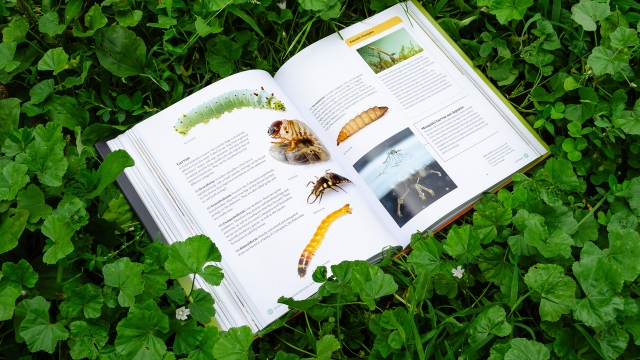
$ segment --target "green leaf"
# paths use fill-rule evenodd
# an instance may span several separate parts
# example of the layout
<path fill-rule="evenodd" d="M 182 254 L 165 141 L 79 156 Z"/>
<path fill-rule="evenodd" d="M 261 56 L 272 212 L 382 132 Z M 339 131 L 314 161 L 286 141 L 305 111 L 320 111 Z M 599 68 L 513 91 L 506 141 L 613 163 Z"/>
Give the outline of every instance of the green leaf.
<path fill-rule="evenodd" d="M 287 354 L 281 350 L 277 352 L 275 357 L 274 360 L 300 360 L 300 357 L 296 355 L 292 354 Z"/>
<path fill-rule="evenodd" d="M 136 297 L 136 303 L 142 303 L 148 301 L 148 300 L 157 298 L 161 296 L 165 293 L 167 286 L 166 282 L 169 278 L 169 274 L 165 270 L 161 269 L 151 269 L 146 271 L 142 274 L 142 278 L 144 282 L 144 292 Z"/>
<path fill-rule="evenodd" d="M 73 131 L 77 127 L 86 128 L 89 122 L 89 114 L 87 110 L 77 106 L 77 100 L 68 96 L 63 96 L 53 95 L 47 100 L 46 105 L 47 110 L 46 115 L 53 121 Z"/>
<path fill-rule="evenodd" d="M 56 216 L 62 221 L 69 221 L 74 230 L 79 230 L 83 226 L 87 224 L 89 215 L 85 209 L 85 203 L 81 200 L 71 195 L 67 195 L 60 202 L 51 215 Z"/>
<path fill-rule="evenodd" d="M 468 263 L 475 262 L 475 257 L 482 251 L 482 247 L 480 245 L 480 239 L 478 234 L 471 225 L 466 225 L 459 227 L 453 227 L 448 233 L 446 242 L 444 243 L 443 247 L 446 252 L 457 260 L 463 263 Z"/>
<path fill-rule="evenodd" d="M 95 322 L 75 321 L 70 324 L 69 346 L 71 357 L 74 359 L 88 358 L 95 359 L 99 356 L 100 350 L 105 345 L 109 338 L 108 333 L 109 327 L 107 323 L 101 322 Z"/>
<path fill-rule="evenodd" d="M 303 9 L 308 10 L 315 11 L 319 11 L 324 10 L 326 6 L 327 0 L 298 0 L 298 1 Z"/>
<path fill-rule="evenodd" d="M 112 183 L 124 170 L 126 168 L 134 165 L 134 161 L 126 151 L 122 150 L 117 150 L 107 155 L 97 172 L 98 182 L 97 188 L 92 192 L 84 196 L 89 199 L 90 199 L 100 194 L 106 186 Z"/>
<path fill-rule="evenodd" d="M 44 198 L 44 194 L 39 187 L 31 183 L 27 188 L 19 192 L 17 198 L 18 203 L 17 208 L 25 210 L 29 212 L 29 217 L 28 221 L 31 223 L 36 223 L 39 219 L 43 219 L 49 216 L 52 210 L 50 206 L 45 203 Z"/>
<path fill-rule="evenodd" d="M 40 124 L 34 129 L 35 140 L 30 143 L 26 149 L 26 153 L 21 153 L 16 156 L 16 162 L 27 165 L 29 171 L 35 173 L 42 184 L 53 187 L 62 185 L 62 178 L 66 171 L 68 163 L 64 155 L 65 142 L 62 136 L 62 127 L 52 122 L 48 122 L 46 128 Z"/>
<path fill-rule="evenodd" d="M 38 104 L 42 102 L 50 95 L 54 93 L 54 79 L 49 79 L 41 82 L 32 87 L 28 94 L 31 96 L 31 104 Z"/>
<path fill-rule="evenodd" d="M 575 246 L 582 247 L 588 241 L 595 240 L 598 236 L 598 232 L 599 224 L 592 213 L 587 210 L 575 210 L 574 218 L 577 222 L 581 222 L 586 216 L 586 219 L 579 226 L 576 232 L 572 236 Z"/>
<path fill-rule="evenodd" d="M 546 236 L 547 232 L 545 227 L 541 227 L 537 223 L 532 226 L 527 228 L 525 231 L 525 239 L 527 243 L 532 246 L 535 246 L 542 255 L 547 258 L 551 258 L 560 255 L 566 258 L 571 257 L 571 248 L 574 244 L 572 238 L 563 231 L 559 229 L 550 234 L 545 241 L 544 237 L 540 238 L 539 236 Z"/>
<path fill-rule="evenodd" d="M 627 189 L 623 192 L 619 194 L 622 197 L 626 198 L 629 204 L 629 206 L 633 211 L 636 216 L 640 216 L 640 176 L 631 180 Z M 636 104 L 640 104 L 640 102 L 636 102 Z"/>
<path fill-rule="evenodd" d="M 175 338 L 173 346 L 173 351 L 176 355 L 187 354 L 195 350 L 196 346 L 200 343 L 204 335 L 204 328 L 198 326 L 195 318 L 187 321 L 172 320 L 170 323 L 171 330 L 175 331 Z"/>
<path fill-rule="evenodd" d="M 550 352 L 544 345 L 538 342 L 520 338 L 513 338 L 510 342 L 511 347 L 504 356 L 504 360 L 545 360 L 550 359 Z"/>
<path fill-rule="evenodd" d="M 242 53 L 242 47 L 225 36 L 223 35 L 218 35 L 215 39 L 215 46 L 209 51 L 207 51 L 206 58 L 209 63 L 209 68 L 224 77 L 231 75 L 235 70 L 235 61 L 239 60 Z"/>
<path fill-rule="evenodd" d="M 560 319 L 561 315 L 569 313 L 572 306 L 575 300 L 575 294 L 576 284 L 572 279 L 564 275 L 564 269 L 558 265 L 550 264 L 538 264 L 531 267 L 525 276 L 524 281 L 534 293 L 536 297 L 540 297 L 540 316 L 543 321 L 550 321 L 554 322 Z"/>
<path fill-rule="evenodd" d="M 336 339 L 334 335 L 325 335 L 316 343 L 317 355 L 317 360 L 330 360 L 332 352 L 339 350 L 341 346 L 337 339 Z"/>
<path fill-rule="evenodd" d="M 78 14 L 81 9 L 83 5 L 83 0 L 69 0 L 65 8 L 64 18 L 65 20 L 65 24 L 69 24 L 74 20 L 76 15 Z"/>
<path fill-rule="evenodd" d="M 473 346 L 478 343 L 479 343 L 491 334 L 502 337 L 509 335 L 512 331 L 512 327 L 506 320 L 506 313 L 504 309 L 498 306 L 493 306 L 483 312 L 472 320 L 467 330 L 469 343 Z"/>
<path fill-rule="evenodd" d="M 417 273 L 426 274 L 430 274 L 434 272 L 438 272 L 440 264 L 442 263 L 441 259 L 442 253 L 442 247 L 441 243 L 432 237 L 429 237 L 412 244 L 413 250 L 410 254 L 407 261 L 413 264 Z"/>
<path fill-rule="evenodd" d="M 31 299 L 26 299 L 22 301 L 15 306 L 15 314 L 13 319 L 14 327 L 15 338 L 17 342 L 21 343 L 26 340 L 21 336 L 19 332 L 21 323 L 26 317 L 29 310 L 35 308 L 39 308 L 47 312 L 48 312 L 51 304 L 45 299 L 41 296 L 37 296 Z"/>
<path fill-rule="evenodd" d="M 135 296 L 141 293 L 144 289 L 144 283 L 141 277 L 141 275 L 144 265 L 139 263 L 131 262 L 129 258 L 122 258 L 114 262 L 103 267 L 103 271 L 104 281 L 106 285 L 118 288 L 120 290 L 118 298 L 118 301 L 121 306 L 126 307 L 132 306 L 135 302 Z"/>
<path fill-rule="evenodd" d="M 640 98 L 635 102 L 633 110 L 629 111 L 623 111 L 620 117 L 613 117 L 613 124 L 617 127 L 621 128 L 625 133 L 632 135 L 640 135 Z"/>
<path fill-rule="evenodd" d="M 627 56 L 623 54 L 614 52 L 601 46 L 593 48 L 592 54 L 588 58 L 587 62 L 593 69 L 595 75 L 600 76 L 606 74 L 610 74 L 612 75 L 621 70 L 623 66 L 628 64 L 629 60 Z"/>
<path fill-rule="evenodd" d="M 13 200 L 20 189 L 24 187 L 29 181 L 29 176 L 26 175 L 28 168 L 27 166 L 11 161 L 0 159 L 0 164 L 2 168 L 2 172 L 0 175 L 0 200 Z"/>
<path fill-rule="evenodd" d="M 74 250 L 74 246 L 70 240 L 74 234 L 75 230 L 70 222 L 61 215 L 51 214 L 44 222 L 41 228 L 43 234 L 53 241 L 53 245 L 47 249 L 43 257 L 43 261 L 47 264 L 53 264 L 70 253 Z"/>
<path fill-rule="evenodd" d="M 4 253 L 16 247 L 19 239 L 27 223 L 29 216 L 29 212 L 22 210 L 18 210 L 13 216 L 6 218 L 0 225 L 0 254 Z"/>
<path fill-rule="evenodd" d="M 177 20 L 171 17 L 164 15 L 158 15 L 158 22 L 156 23 L 147 23 L 146 25 L 150 27 L 162 28 L 167 29 L 177 24 Z"/>
<path fill-rule="evenodd" d="M 617 296 L 616 292 L 621 290 L 623 283 L 623 278 L 619 271 L 611 264 L 600 258 L 594 261 L 582 260 L 582 253 L 581 256 L 581 261 L 574 263 L 573 268 L 574 275 L 581 286 L 585 295 L 584 299 L 577 299 L 574 305 L 574 318 L 583 322 L 589 326 L 594 327 L 603 325 L 608 321 L 615 319 L 617 311 L 624 309 L 624 301 Z M 588 249 L 586 245 L 584 249 Z"/>
<path fill-rule="evenodd" d="M 635 280 L 640 274 L 640 263 L 638 260 L 640 257 L 640 235 L 635 231 L 631 229 L 615 229 L 608 234 L 610 247 L 608 253 L 607 258 L 620 272 L 624 280 L 629 281 Z"/>
<path fill-rule="evenodd" d="M 12 133 L 15 128 L 18 128 L 18 123 L 20 115 L 20 99 L 14 98 L 9 98 L 0 100 L 0 118 L 4 120 L 0 122 L 0 143 L 2 150 L 8 156 L 12 156 L 16 153 L 11 154 L 7 148 L 7 144 L 5 144 L 5 140 L 7 137 L 5 131 Z M 25 128 L 27 131 L 29 130 Z"/>
<path fill-rule="evenodd" d="M 596 22 L 604 19 L 611 14 L 608 1 L 605 3 L 600 3 L 596 1 L 588 0 L 581 0 L 579 4 L 573 5 L 571 9 L 572 14 L 571 18 L 579 24 L 583 26 L 584 30 L 589 31 L 595 31 L 597 27 Z"/>
<path fill-rule="evenodd" d="M 220 335 L 218 329 L 214 326 L 209 326 L 204 328 L 203 335 L 202 339 L 198 345 L 198 349 L 195 350 L 189 353 L 188 360 L 209 360 L 214 358 L 213 349 L 215 345 L 220 339 Z"/>
<path fill-rule="evenodd" d="M 10 72 L 17 68 L 21 63 L 18 61 L 14 61 L 14 58 L 17 44 L 13 42 L 4 42 L 0 44 L 0 70 L 4 69 L 6 72 Z"/>
<path fill-rule="evenodd" d="M 96 46 L 96 53 L 101 64 L 108 70 L 115 75 L 124 78 L 128 76 L 138 75 L 144 72 L 146 57 L 146 48 L 142 39 L 137 37 L 135 33 L 120 26 L 110 26 L 105 28 L 100 29 L 95 33 L 102 39 Z"/>
<path fill-rule="evenodd" d="M 581 87 L 578 91 L 582 102 L 578 105 L 574 104 L 567 105 L 565 109 L 565 117 L 570 120 L 580 122 L 578 123 L 583 123 L 593 115 L 595 107 L 595 105 L 598 101 L 598 97 L 594 90 L 590 88 Z"/>
<path fill-rule="evenodd" d="M 20 328 L 20 334 L 26 341 L 28 347 L 31 352 L 44 351 L 50 354 L 54 352 L 57 342 L 68 338 L 69 333 L 61 323 L 52 324 L 49 320 L 49 315 L 48 311 L 38 308 L 34 308 L 29 310 L 26 317 L 22 322 Z"/>
<path fill-rule="evenodd" d="M 493 240 L 497 237 L 497 230 L 498 226 L 504 226 L 511 223 L 512 212 L 511 209 L 506 209 L 498 203 L 490 203 L 481 210 L 476 210 L 473 215 L 474 227 L 482 234 L 487 234 L 483 237 L 482 235 L 483 243 L 487 243 Z"/>
<path fill-rule="evenodd" d="M 614 32 L 610 34 L 611 42 L 612 46 L 619 49 L 637 45 L 640 41 L 638 38 L 637 31 L 627 28 L 620 26 Z"/>
<path fill-rule="evenodd" d="M 71 318 L 83 315 L 87 318 L 95 318 L 100 316 L 103 302 L 103 298 L 101 288 L 91 283 L 80 286 L 76 283 L 68 283 L 64 288 L 66 298 L 60 305 L 61 314 L 66 317 Z"/>
<path fill-rule="evenodd" d="M 214 301 L 210 293 L 202 289 L 194 289 L 191 294 L 191 303 L 187 306 L 190 311 L 190 315 L 196 320 L 204 325 L 211 323 L 213 317 L 215 316 Z"/>
<path fill-rule="evenodd" d="M 14 314 L 15 304 L 18 297 L 21 296 L 21 289 L 13 284 L 4 281 L 4 280 L 0 282 L 0 321 L 8 320 L 12 318 Z"/>
<path fill-rule="evenodd" d="M 38 62 L 37 69 L 40 70 L 53 70 L 53 75 L 56 75 L 65 69 L 66 64 L 68 60 L 68 56 L 62 47 L 58 47 L 60 48 L 51 49 L 46 52 L 42 59 Z"/>
<path fill-rule="evenodd" d="M 434 286 L 433 283 L 433 277 L 429 275 L 425 274 L 418 274 L 415 278 L 407 294 L 407 301 L 411 304 L 417 304 L 425 299 L 431 298 L 433 295 Z"/>
<path fill-rule="evenodd" d="M 580 188 L 580 183 L 576 175 L 573 170 L 573 167 L 569 161 L 562 159 L 551 158 L 545 163 L 545 168 L 549 181 L 555 186 L 565 191 L 578 191 Z"/>
<path fill-rule="evenodd" d="M 287 305 L 290 309 L 294 309 L 304 311 L 306 311 L 313 306 L 319 303 L 322 299 L 314 297 L 311 298 L 297 301 L 292 298 L 284 297 L 280 297 L 277 302 L 279 303 Z"/>
<path fill-rule="evenodd" d="M 366 266 L 369 264 L 365 261 L 343 261 L 336 265 L 331 266 L 332 273 L 341 284 L 348 283 L 351 279 L 352 273 L 354 268 L 361 266 Z"/>
<path fill-rule="evenodd" d="M 360 266 L 353 269 L 352 274 L 352 281 L 353 291 L 358 294 L 359 294 L 363 302 L 367 304 L 371 310 L 375 309 L 375 301 L 381 297 L 394 293 L 398 288 L 391 275 L 385 274 L 383 272 L 380 268 L 368 265 L 369 266 Z"/>
<path fill-rule="evenodd" d="M 621 329 L 612 328 L 608 328 L 605 332 L 601 334 L 597 338 L 599 344 L 603 353 L 610 359 L 614 359 L 620 356 L 624 352 L 627 347 L 629 340 L 629 334 L 625 331 Z"/>
<path fill-rule="evenodd" d="M 73 29 L 73 35 L 79 37 L 85 37 L 92 36 L 98 29 L 103 27 L 107 24 L 108 20 L 103 14 L 100 5 L 94 4 L 87 12 L 85 15 L 85 24 L 87 28 L 87 32 L 82 32 L 79 22 L 76 22 Z"/>
<path fill-rule="evenodd" d="M 24 42 L 27 33 L 29 29 L 29 24 L 27 19 L 23 17 L 17 17 L 12 20 L 7 27 L 2 30 L 3 38 L 3 42 L 13 42 L 17 44 Z"/>
<path fill-rule="evenodd" d="M 185 297 L 186 295 L 184 290 L 181 286 L 176 283 L 176 284 L 170 287 L 169 288 L 169 289 L 165 291 L 165 293 L 169 299 L 175 303 L 180 304 L 184 303 Z"/>
<path fill-rule="evenodd" d="M 22 258 L 18 263 L 6 262 L 2 264 L 2 273 L 3 275 L 2 284 L 10 284 L 15 287 L 21 289 L 25 287 L 30 288 L 34 287 L 39 277 L 30 264 Z"/>
<path fill-rule="evenodd" d="M 513 265 L 506 261 L 504 248 L 500 246 L 492 246 L 482 251 L 478 258 L 478 265 L 482 272 L 484 278 L 499 286 L 503 284 L 505 280 L 510 280 L 513 272 Z"/>
<path fill-rule="evenodd" d="M 209 262 L 217 262 L 221 261 L 221 254 L 213 242 L 206 235 L 199 235 L 188 238 L 183 242 L 173 242 L 169 250 L 169 258 L 165 264 L 165 268 L 170 274 L 172 279 L 177 279 L 192 274 L 196 274 L 202 276 L 206 281 L 215 286 L 219 285 L 222 278 L 222 273 L 214 266 L 207 266 L 203 271 L 203 266 Z"/>
<path fill-rule="evenodd" d="M 196 30 L 200 36 L 204 37 L 210 34 L 215 33 L 220 33 L 223 29 L 219 24 L 219 20 L 216 18 L 209 18 L 208 22 L 204 19 L 196 16 L 195 26 Z"/>
<path fill-rule="evenodd" d="M 141 19 L 143 14 L 141 10 L 125 10 L 123 11 L 116 11 L 115 17 L 121 27 L 132 27 L 136 26 Z"/>
<path fill-rule="evenodd" d="M 254 336 L 252 331 L 247 325 L 235 328 L 230 328 L 229 331 L 222 333 L 219 340 L 215 345 L 212 352 L 216 360 L 233 360 L 248 359 L 248 353 Z"/>
<path fill-rule="evenodd" d="M 65 24 L 60 24 L 58 15 L 56 11 L 52 11 L 47 13 L 43 16 L 38 19 L 39 23 L 38 27 L 39 31 L 47 34 L 52 37 L 63 33 L 66 27 Z"/>
<path fill-rule="evenodd" d="M 159 336 L 160 335 L 169 331 L 169 319 L 163 313 L 154 301 L 150 300 L 143 304 L 133 304 L 130 309 L 127 317 L 119 322 L 116 328 L 117 332 L 117 336 L 115 340 L 115 346 L 118 352 L 126 359 L 161 359 L 166 352 L 167 347 Z"/>
<path fill-rule="evenodd" d="M 505 24 L 510 21 L 514 19 L 518 20 L 522 19 L 527 9 L 533 4 L 533 0 L 492 0 L 489 5 L 489 12 L 495 15 L 501 24 Z"/>

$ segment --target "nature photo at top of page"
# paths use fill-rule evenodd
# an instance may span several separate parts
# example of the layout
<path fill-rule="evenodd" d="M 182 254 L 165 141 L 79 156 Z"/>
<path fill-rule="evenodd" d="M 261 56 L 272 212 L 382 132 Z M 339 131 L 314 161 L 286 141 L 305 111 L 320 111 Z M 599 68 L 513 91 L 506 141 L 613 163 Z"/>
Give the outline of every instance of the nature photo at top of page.
<path fill-rule="evenodd" d="M 423 49 L 418 43 L 407 31 L 404 27 L 361 47 L 356 50 L 369 66 L 376 74 L 390 68 L 403 61 L 406 60 L 423 51 Z"/>

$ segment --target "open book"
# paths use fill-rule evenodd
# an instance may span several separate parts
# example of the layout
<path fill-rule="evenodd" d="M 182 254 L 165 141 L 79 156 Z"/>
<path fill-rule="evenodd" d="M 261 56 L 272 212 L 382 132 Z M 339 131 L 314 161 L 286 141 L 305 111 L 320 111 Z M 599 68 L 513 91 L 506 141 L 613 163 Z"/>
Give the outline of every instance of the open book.
<path fill-rule="evenodd" d="M 485 192 L 499 188 L 516 172 L 528 168 L 548 154 L 547 147 L 508 104 L 422 9 L 411 3 L 393 7 L 344 30 L 314 44 L 293 57 L 274 76 L 259 70 L 246 71 L 216 82 L 146 120 L 107 143 L 110 150 L 125 149 L 137 164 L 124 172 L 166 241 L 170 243 L 198 234 L 207 234 L 222 252 L 223 284 L 215 288 L 196 278 L 196 285 L 211 292 L 216 302 L 216 319 L 222 328 L 247 325 L 257 332 L 288 311 L 276 300 L 282 296 L 304 299 L 313 295 L 319 286 L 310 279 L 316 267 L 337 264 L 344 260 L 371 259 L 387 247 L 406 247 L 413 232 L 440 228 L 464 211 Z"/>

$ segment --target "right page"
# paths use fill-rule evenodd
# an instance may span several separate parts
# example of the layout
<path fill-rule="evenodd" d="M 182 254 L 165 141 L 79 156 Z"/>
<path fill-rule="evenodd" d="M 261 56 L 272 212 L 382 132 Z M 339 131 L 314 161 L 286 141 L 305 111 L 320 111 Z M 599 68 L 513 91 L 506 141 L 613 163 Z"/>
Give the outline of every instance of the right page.
<path fill-rule="evenodd" d="M 275 76 L 276 81 L 316 130 L 320 138 L 343 166 L 346 173 L 362 191 L 387 228 L 408 243 L 410 233 L 437 227 L 460 211 L 483 192 L 492 189 L 545 154 L 546 146 L 533 135 L 519 117 L 474 70 L 432 22 L 411 3 L 395 6 L 347 29 L 317 42 L 288 61 Z"/>

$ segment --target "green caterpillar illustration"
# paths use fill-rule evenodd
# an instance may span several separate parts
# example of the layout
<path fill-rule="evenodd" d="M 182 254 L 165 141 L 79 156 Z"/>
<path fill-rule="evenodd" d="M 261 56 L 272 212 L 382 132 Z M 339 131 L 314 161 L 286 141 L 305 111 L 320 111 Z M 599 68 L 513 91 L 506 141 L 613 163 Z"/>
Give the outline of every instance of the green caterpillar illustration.
<path fill-rule="evenodd" d="M 269 93 L 262 88 L 258 91 L 247 89 L 230 91 L 213 98 L 193 108 L 187 113 L 182 115 L 178 120 L 174 126 L 175 131 L 185 136 L 191 128 L 200 123 L 206 123 L 213 118 L 218 118 L 226 112 L 230 112 L 236 109 L 247 107 L 262 109 L 269 109 L 281 111 L 286 111 L 285 105 L 275 97 L 273 93 Z"/>

